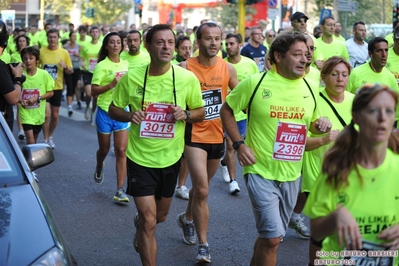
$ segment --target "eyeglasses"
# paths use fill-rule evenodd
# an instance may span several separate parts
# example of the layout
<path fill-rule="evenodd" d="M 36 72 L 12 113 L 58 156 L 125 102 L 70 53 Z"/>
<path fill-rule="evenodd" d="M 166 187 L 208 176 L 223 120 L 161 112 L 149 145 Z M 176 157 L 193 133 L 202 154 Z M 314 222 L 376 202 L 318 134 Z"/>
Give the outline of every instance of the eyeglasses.
<path fill-rule="evenodd" d="M 308 49 L 312 51 L 315 51 L 317 48 L 318 47 L 312 46 L 308 46 Z"/>
<path fill-rule="evenodd" d="M 269 38 L 274 37 L 275 37 L 275 35 L 268 35 L 268 37 L 271 37 Z"/>
<path fill-rule="evenodd" d="M 307 19 L 303 18 L 299 19 L 294 19 L 293 22 L 296 23 L 307 23 Z"/>

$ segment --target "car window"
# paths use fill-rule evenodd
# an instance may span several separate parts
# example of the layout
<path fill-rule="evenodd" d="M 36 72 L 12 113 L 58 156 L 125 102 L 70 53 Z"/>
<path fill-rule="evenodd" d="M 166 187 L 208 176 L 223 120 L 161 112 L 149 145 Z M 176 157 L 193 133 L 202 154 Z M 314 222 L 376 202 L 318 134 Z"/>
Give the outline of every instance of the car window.
<path fill-rule="evenodd" d="M 3 188 L 6 184 L 13 185 L 10 183 L 18 182 L 16 183 L 24 182 L 24 176 L 21 170 L 21 166 L 18 159 L 8 138 L 4 129 L 0 123 L 0 183 Z"/>

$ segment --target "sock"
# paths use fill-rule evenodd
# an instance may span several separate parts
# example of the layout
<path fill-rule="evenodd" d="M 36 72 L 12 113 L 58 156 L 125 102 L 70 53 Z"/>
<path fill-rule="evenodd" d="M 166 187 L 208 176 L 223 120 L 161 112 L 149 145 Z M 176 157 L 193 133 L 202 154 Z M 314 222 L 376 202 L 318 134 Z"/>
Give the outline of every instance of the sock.
<path fill-rule="evenodd" d="M 298 214 L 294 212 L 293 211 L 291 218 L 290 219 L 291 221 L 295 221 L 299 219 L 300 218 L 300 214 Z"/>
<path fill-rule="evenodd" d="M 184 213 L 183 219 L 184 223 L 191 223 L 194 221 L 189 221 L 186 219 L 186 215 Z"/>
<path fill-rule="evenodd" d="M 231 184 L 234 180 L 235 182 L 235 179 L 231 179 L 230 182 Z"/>
<path fill-rule="evenodd" d="M 72 108 L 72 106 L 70 105 L 68 105 L 68 108 Z"/>

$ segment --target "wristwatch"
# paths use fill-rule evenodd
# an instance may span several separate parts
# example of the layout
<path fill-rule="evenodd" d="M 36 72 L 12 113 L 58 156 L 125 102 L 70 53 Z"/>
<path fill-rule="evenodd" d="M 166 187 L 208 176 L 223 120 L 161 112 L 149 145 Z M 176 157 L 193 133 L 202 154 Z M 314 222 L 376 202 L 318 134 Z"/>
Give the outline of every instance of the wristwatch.
<path fill-rule="evenodd" d="M 42 97 L 40 96 L 38 96 L 37 102 L 40 103 L 42 99 Z"/>
<path fill-rule="evenodd" d="M 186 115 L 186 119 L 185 120 L 191 119 L 190 118 L 191 115 L 189 110 L 184 110 L 184 111 Z"/>
<path fill-rule="evenodd" d="M 240 140 L 242 141 L 239 141 L 233 142 L 233 146 L 234 150 L 238 150 L 238 149 L 242 143 L 243 145 L 244 143 L 244 141 Z"/>

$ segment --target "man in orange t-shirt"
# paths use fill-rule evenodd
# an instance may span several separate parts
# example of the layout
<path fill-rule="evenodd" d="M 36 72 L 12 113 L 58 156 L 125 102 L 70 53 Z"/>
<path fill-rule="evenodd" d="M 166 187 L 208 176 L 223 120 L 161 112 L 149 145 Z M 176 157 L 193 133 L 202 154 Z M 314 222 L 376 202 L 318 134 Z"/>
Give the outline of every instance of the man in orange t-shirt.
<path fill-rule="evenodd" d="M 193 187 L 190 192 L 189 202 L 186 211 L 178 215 L 177 220 L 178 224 L 183 230 L 183 240 L 186 244 L 193 245 L 196 243 L 194 228 L 198 236 L 199 244 L 197 262 L 210 262 L 211 257 L 209 251 L 209 246 L 207 240 L 207 229 L 209 217 L 209 209 L 207 203 L 207 199 L 210 180 L 216 172 L 225 149 L 224 144 L 224 137 L 222 124 L 219 113 L 222 104 L 226 99 L 228 87 L 232 89 L 238 84 L 237 76 L 235 68 L 216 55 L 221 48 L 222 32 L 219 26 L 211 22 L 202 24 L 197 30 L 196 36 L 199 47 L 199 55 L 179 64 L 181 66 L 193 72 L 197 77 L 200 82 L 204 104 L 206 117 L 204 121 L 194 124 L 187 123 L 185 135 L 185 149 L 184 154 L 190 173 Z"/>

